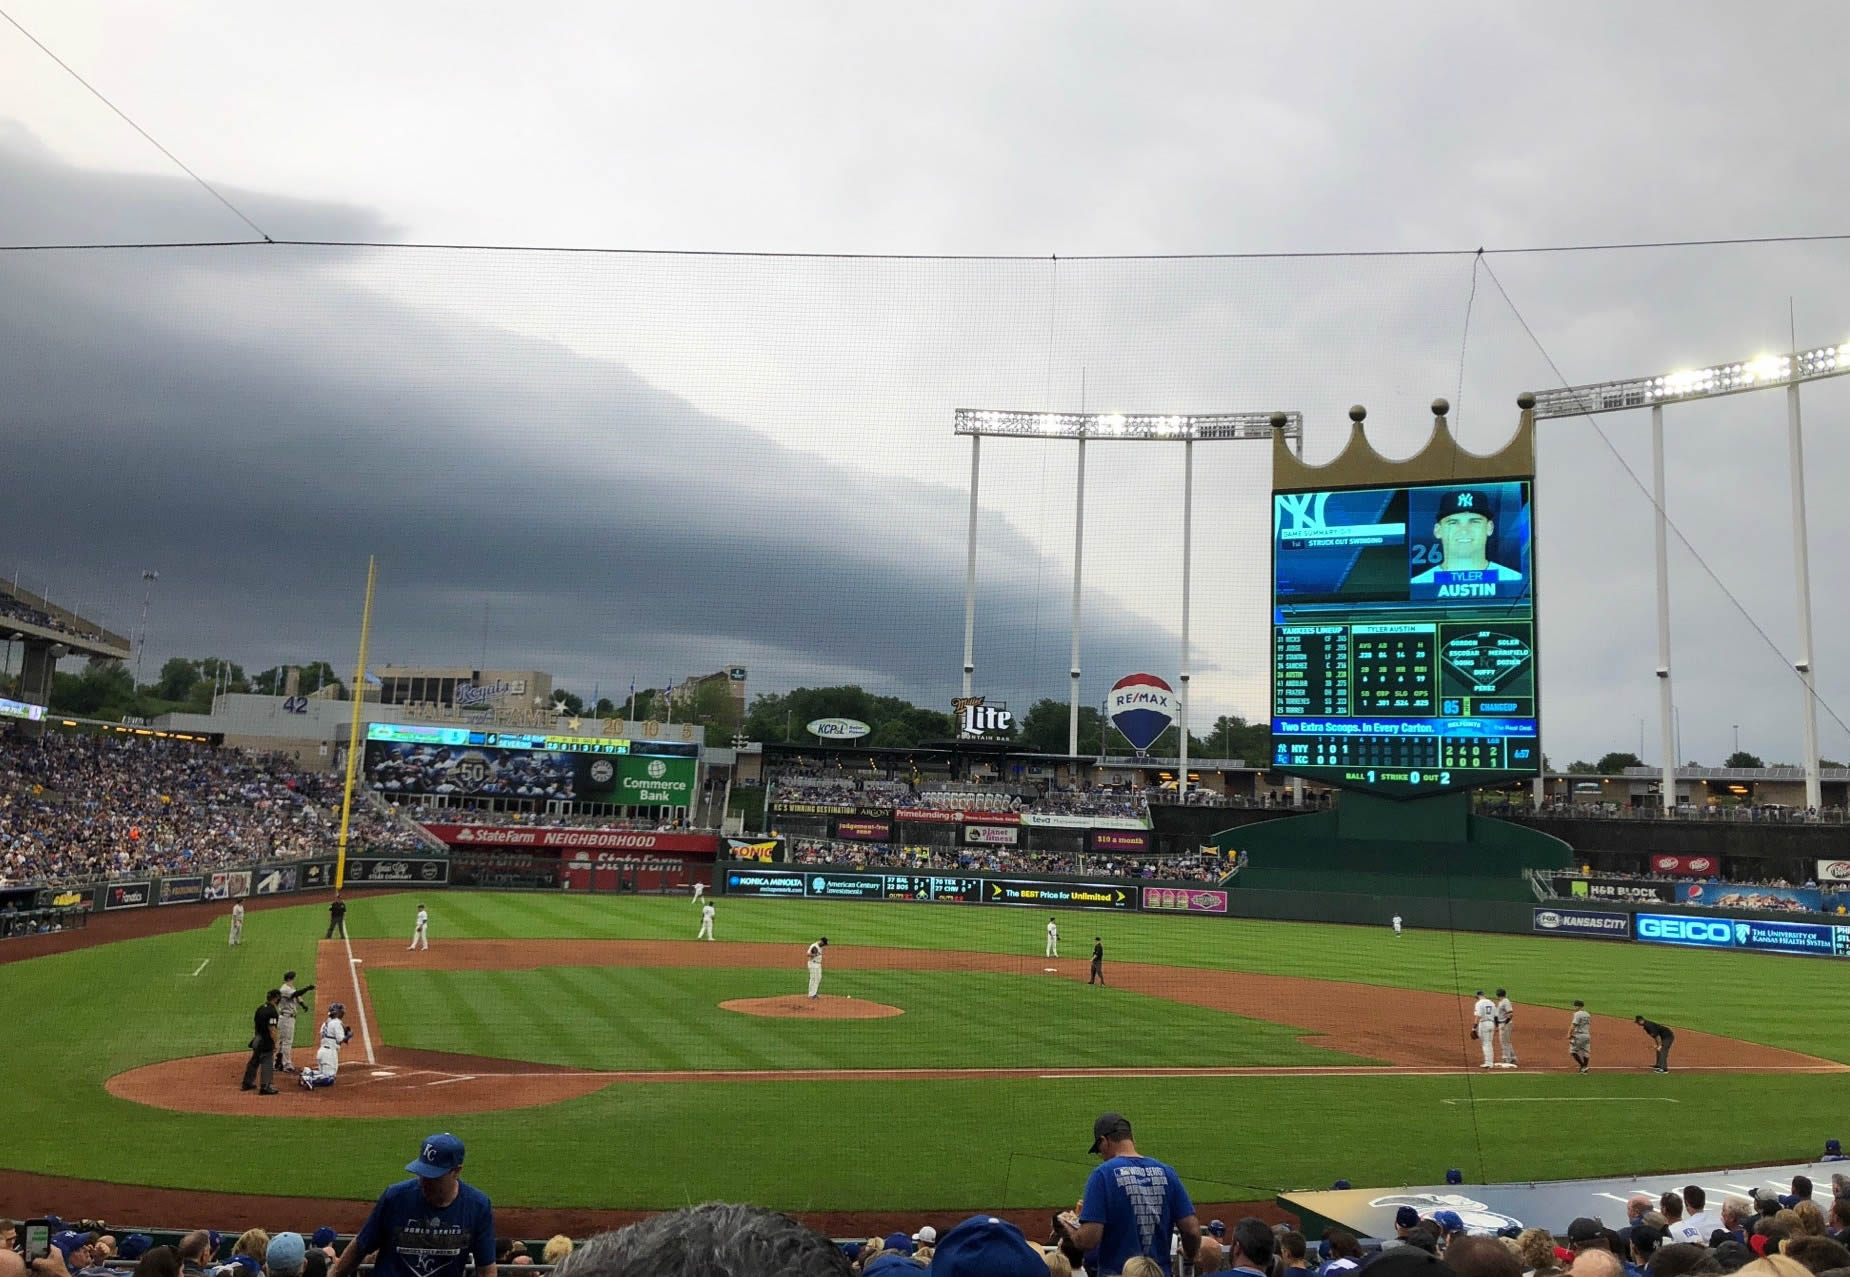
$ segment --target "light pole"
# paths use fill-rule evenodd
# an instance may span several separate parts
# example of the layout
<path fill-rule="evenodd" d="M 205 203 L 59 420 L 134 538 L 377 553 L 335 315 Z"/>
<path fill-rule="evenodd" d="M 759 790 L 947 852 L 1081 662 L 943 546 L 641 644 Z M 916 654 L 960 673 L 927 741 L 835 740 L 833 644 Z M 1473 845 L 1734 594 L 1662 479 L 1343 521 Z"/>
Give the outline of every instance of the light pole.
<path fill-rule="evenodd" d="M 953 433 L 972 438 L 971 494 L 966 569 L 965 629 L 962 677 L 964 696 L 973 695 L 977 503 L 980 439 L 986 436 L 1025 439 L 1073 439 L 1078 444 L 1069 689 L 1069 755 L 1078 754 L 1085 464 L 1087 441 L 1184 443 L 1181 663 L 1179 709 L 1181 779 L 1177 799 L 1184 799 L 1187 784 L 1189 637 L 1192 561 L 1192 529 L 1193 443 L 1229 440 L 1267 443 L 1279 429 L 1287 439 L 1301 440 L 1302 414 L 1257 412 L 1187 415 L 1100 413 L 1058 413 L 957 409 Z"/>
<path fill-rule="evenodd" d="M 1850 374 L 1850 342 L 1706 367 L 1537 392 L 1534 413 L 1536 420 L 1651 408 L 1653 416 L 1654 495 L 1658 536 L 1657 581 L 1659 632 L 1660 725 L 1665 756 L 1663 794 L 1666 810 L 1674 803 L 1674 728 L 1667 707 L 1671 702 L 1668 644 L 1668 590 L 1664 548 L 1666 515 L 1663 496 L 1661 418 L 1664 405 L 1783 387 L 1786 392 L 1795 578 L 1799 626 L 1799 654 L 1792 666 L 1801 684 L 1805 759 L 1806 806 L 1816 809 L 1821 803 L 1816 717 L 1800 391 L 1802 384 Z"/>
<path fill-rule="evenodd" d="M 141 684 L 142 665 L 146 642 L 152 594 L 155 584 L 159 578 L 159 572 L 151 570 L 143 570 L 140 577 L 146 584 L 140 627 L 140 638 L 137 646 L 135 662 L 134 682 L 138 690 Z"/>
<path fill-rule="evenodd" d="M 1739 736 L 1739 724 L 1733 724 L 1733 753 L 1737 755 L 1740 753 Z"/>

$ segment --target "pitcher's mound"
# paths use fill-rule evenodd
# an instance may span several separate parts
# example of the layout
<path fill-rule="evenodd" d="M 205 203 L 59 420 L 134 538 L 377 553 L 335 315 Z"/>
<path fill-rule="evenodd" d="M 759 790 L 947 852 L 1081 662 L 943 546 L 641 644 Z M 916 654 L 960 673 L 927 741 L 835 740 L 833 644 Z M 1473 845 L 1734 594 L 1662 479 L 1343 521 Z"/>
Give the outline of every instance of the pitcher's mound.
<path fill-rule="evenodd" d="M 814 1000 L 799 994 L 778 997 L 730 1000 L 719 1004 L 722 1009 L 748 1015 L 777 1018 L 837 1019 L 865 1019 L 893 1017 L 904 1013 L 902 1008 L 848 997 L 822 995 Z"/>

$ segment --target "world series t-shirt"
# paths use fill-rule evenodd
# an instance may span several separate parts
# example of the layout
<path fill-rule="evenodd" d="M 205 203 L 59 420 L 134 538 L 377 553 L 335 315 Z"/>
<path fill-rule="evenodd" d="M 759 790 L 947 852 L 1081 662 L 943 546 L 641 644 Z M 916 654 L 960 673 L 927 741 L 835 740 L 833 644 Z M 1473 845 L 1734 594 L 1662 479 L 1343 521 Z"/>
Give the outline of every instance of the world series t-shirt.
<path fill-rule="evenodd" d="M 1196 1210 L 1174 1169 L 1153 1159 L 1137 1155 L 1109 1159 L 1092 1172 L 1087 1181 L 1079 1217 L 1081 1222 L 1105 1225 L 1098 1252 L 1100 1273 L 1119 1273 L 1131 1258 L 1141 1255 L 1154 1259 L 1168 1277 L 1171 1239 L 1177 1220 L 1193 1215 Z"/>
<path fill-rule="evenodd" d="M 354 1241 L 361 1254 L 376 1250 L 374 1277 L 463 1277 L 466 1260 L 472 1254 L 479 1271 L 495 1263 L 493 1214 L 490 1200 L 480 1191 L 459 1181 L 457 1197 L 446 1207 L 433 1207 L 425 1201 L 418 1179 L 410 1179 L 385 1190 Z"/>

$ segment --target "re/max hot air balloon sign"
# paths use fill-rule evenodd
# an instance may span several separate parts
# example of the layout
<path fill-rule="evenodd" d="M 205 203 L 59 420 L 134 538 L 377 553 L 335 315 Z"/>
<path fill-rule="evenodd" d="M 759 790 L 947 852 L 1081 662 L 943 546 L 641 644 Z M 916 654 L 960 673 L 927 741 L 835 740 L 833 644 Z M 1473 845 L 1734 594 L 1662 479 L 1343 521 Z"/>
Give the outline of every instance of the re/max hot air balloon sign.
<path fill-rule="evenodd" d="M 1107 701 L 1107 714 L 1110 722 L 1127 740 L 1138 755 L 1146 754 L 1150 747 L 1175 720 L 1176 702 L 1172 687 L 1161 678 L 1147 673 L 1135 673 L 1120 679 L 1110 690 Z"/>

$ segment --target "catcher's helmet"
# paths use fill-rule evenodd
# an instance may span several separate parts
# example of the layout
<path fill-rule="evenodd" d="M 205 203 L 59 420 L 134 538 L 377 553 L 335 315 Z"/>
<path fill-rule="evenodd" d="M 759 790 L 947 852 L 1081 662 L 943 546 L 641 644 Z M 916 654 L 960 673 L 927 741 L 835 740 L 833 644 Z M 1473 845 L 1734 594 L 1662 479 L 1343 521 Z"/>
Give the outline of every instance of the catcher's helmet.
<path fill-rule="evenodd" d="M 344 1016 L 345 1008 L 344 1004 L 340 1002 L 334 1002 L 329 1005 L 327 1014 L 336 1018 Z"/>

